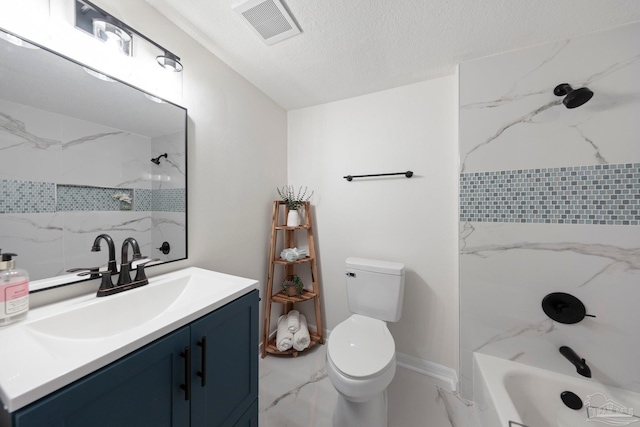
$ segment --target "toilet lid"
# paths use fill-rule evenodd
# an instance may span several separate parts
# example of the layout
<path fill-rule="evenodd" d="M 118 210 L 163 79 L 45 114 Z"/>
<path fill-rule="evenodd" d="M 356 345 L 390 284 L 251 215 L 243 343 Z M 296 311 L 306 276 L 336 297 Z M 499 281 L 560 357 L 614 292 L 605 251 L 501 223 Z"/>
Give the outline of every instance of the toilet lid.
<path fill-rule="evenodd" d="M 395 353 L 395 343 L 384 321 L 359 315 L 354 315 L 345 321 L 336 326 L 331 333 L 328 345 L 328 350 L 331 360 L 338 369 L 345 374 L 352 377 L 366 377 L 376 374 L 384 369 L 393 361 Z"/>

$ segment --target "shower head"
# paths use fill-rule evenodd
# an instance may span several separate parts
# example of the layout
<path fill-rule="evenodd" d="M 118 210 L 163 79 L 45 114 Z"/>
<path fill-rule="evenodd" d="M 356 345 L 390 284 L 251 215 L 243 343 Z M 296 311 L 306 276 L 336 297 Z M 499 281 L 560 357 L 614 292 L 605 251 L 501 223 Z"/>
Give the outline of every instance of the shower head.
<path fill-rule="evenodd" d="M 152 158 L 151 161 L 152 162 L 157 165 L 161 164 L 160 163 L 160 158 L 165 157 L 163 158 L 168 158 L 168 157 L 167 153 L 164 153 L 155 158 Z"/>
<path fill-rule="evenodd" d="M 566 96 L 562 101 L 566 108 L 571 109 L 578 107 L 586 103 L 593 97 L 594 93 L 589 89 L 585 87 L 577 89 L 573 89 L 568 83 L 563 83 L 555 87 L 554 92 L 556 96 Z"/>

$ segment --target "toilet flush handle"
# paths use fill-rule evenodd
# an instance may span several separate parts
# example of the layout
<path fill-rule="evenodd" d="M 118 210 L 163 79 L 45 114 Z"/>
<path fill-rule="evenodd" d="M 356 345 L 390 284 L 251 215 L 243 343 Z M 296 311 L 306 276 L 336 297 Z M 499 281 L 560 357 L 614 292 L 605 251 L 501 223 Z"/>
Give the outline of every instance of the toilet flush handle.
<path fill-rule="evenodd" d="M 346 272 L 346 276 L 351 277 L 356 277 L 356 274 L 352 272 Z"/>

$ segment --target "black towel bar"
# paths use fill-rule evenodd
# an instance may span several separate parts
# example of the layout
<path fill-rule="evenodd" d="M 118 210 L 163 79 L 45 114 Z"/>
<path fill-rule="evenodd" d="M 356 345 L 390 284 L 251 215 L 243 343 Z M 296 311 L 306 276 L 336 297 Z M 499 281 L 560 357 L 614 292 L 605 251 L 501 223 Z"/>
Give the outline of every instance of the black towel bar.
<path fill-rule="evenodd" d="M 352 181 L 355 178 L 376 177 L 383 176 L 404 175 L 408 178 L 410 178 L 414 175 L 412 171 L 405 171 L 407 172 L 385 173 L 379 174 L 357 175 L 349 175 L 342 177 L 348 181 Z"/>

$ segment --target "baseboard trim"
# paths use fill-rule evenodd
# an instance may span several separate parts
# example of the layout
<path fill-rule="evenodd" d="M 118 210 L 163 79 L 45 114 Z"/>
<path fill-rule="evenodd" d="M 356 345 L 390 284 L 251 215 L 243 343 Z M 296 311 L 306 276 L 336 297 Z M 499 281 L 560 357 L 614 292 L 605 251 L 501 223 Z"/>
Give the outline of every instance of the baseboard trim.
<path fill-rule="evenodd" d="M 397 352 L 396 355 L 396 359 L 397 365 L 404 368 L 423 375 L 427 378 L 428 381 L 439 387 L 440 387 L 446 391 L 453 392 L 457 390 L 458 380 L 457 372 L 453 369 L 442 365 Z"/>

